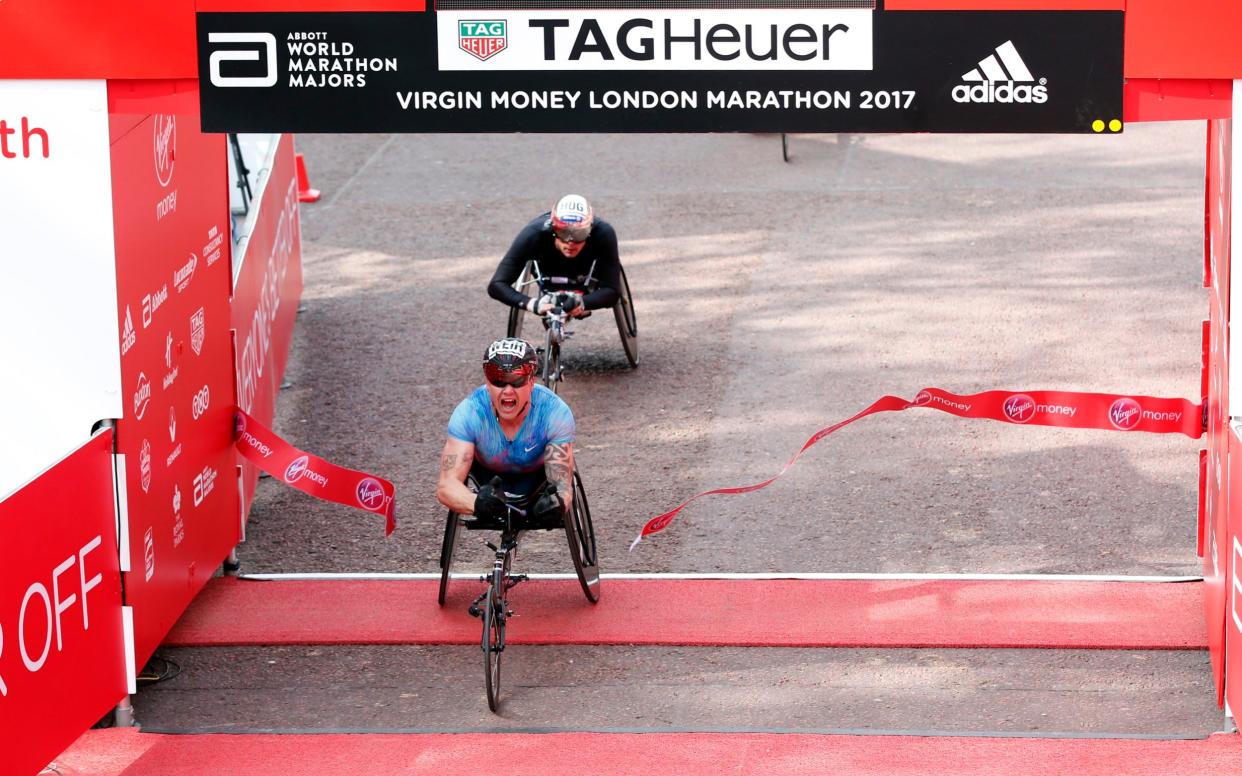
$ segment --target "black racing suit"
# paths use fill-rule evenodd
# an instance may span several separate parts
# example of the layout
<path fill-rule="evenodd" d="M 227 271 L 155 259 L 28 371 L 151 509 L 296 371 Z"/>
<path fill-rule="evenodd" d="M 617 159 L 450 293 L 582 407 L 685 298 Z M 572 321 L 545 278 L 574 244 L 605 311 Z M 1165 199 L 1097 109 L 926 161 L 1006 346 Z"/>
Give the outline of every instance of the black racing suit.
<path fill-rule="evenodd" d="M 574 258 L 567 258 L 556 249 L 550 222 L 550 213 L 544 213 L 531 221 L 520 231 L 498 266 L 488 286 L 488 292 L 491 297 L 513 307 L 525 307 L 532 297 L 513 288 L 527 261 L 535 261 L 546 280 L 543 291 L 569 289 L 586 290 L 583 301 L 586 310 L 612 307 L 619 300 L 620 266 L 616 234 L 611 224 L 596 218 L 591 232 L 582 250 Z M 533 285 L 525 289 L 535 296 L 539 295 Z M 584 282 L 589 272 L 592 280 L 589 286 Z"/>

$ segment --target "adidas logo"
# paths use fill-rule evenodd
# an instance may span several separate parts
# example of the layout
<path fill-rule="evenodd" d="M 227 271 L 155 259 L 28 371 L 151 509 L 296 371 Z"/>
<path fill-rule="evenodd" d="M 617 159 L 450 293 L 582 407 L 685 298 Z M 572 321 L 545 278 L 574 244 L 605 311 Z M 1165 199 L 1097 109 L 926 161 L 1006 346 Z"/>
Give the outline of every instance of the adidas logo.
<path fill-rule="evenodd" d="M 125 319 L 122 330 L 121 354 L 123 357 L 135 343 L 136 337 L 129 306 L 127 304 Z"/>
<path fill-rule="evenodd" d="M 1007 41 L 996 48 L 994 52 L 980 61 L 977 66 L 962 76 L 963 83 L 953 87 L 952 99 L 959 103 L 1025 103 L 1042 104 L 1047 101 L 1046 79 L 1040 79 L 1038 84 L 1011 41 Z"/>

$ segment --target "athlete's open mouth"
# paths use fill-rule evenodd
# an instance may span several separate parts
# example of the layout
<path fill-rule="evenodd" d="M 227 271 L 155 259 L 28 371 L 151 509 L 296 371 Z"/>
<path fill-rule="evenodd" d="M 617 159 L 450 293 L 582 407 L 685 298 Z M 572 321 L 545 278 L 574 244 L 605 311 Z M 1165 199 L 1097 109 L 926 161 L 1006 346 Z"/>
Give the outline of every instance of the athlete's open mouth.
<path fill-rule="evenodd" d="M 511 410 L 517 407 L 517 397 L 507 398 L 502 397 L 500 400 L 500 405 L 503 410 Z"/>

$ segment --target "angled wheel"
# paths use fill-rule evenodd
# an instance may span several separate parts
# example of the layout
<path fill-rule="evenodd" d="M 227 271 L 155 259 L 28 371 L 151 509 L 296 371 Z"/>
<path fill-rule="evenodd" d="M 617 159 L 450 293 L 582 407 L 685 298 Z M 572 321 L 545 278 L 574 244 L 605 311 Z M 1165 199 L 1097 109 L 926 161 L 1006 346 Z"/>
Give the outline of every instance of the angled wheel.
<path fill-rule="evenodd" d="M 580 476 L 575 468 L 574 475 L 574 491 L 572 507 L 565 519 L 565 529 L 575 570 L 586 598 L 593 603 L 598 602 L 600 595 L 600 582 L 596 541 L 587 499 Z"/>
<path fill-rule="evenodd" d="M 448 510 L 440 557 L 441 576 L 438 597 L 438 602 L 441 607 L 445 605 L 446 594 L 449 582 L 452 562 L 455 551 L 460 530 L 460 519 L 458 514 Z"/>
<path fill-rule="evenodd" d="M 440 557 L 441 576 L 438 595 L 438 604 L 444 607 L 448 585 L 450 580 L 451 567 L 462 525 L 461 516 L 449 509 L 447 516 Z M 472 475 L 468 475 L 464 483 L 472 490 L 477 490 L 477 483 Z"/>
<path fill-rule="evenodd" d="M 520 338 L 524 320 L 529 313 L 519 308 L 510 308 L 508 320 L 507 337 L 515 337 Z M 514 288 L 525 293 L 533 278 L 533 262 L 527 262 L 514 284 Z"/>
<path fill-rule="evenodd" d="M 620 271 L 621 284 L 618 301 L 613 308 L 621 340 L 627 359 L 632 367 L 637 367 L 639 363 L 638 332 L 632 296 L 625 271 L 622 267 Z"/>
<path fill-rule="evenodd" d="M 500 589 L 494 579 L 493 584 L 488 590 L 483 611 L 482 651 L 484 655 L 485 683 L 489 709 L 494 712 L 498 711 L 499 703 L 501 667 L 504 645 L 505 616 L 503 600 L 496 599 Z"/>
<path fill-rule="evenodd" d="M 560 381 L 558 377 L 560 346 L 549 338 L 543 356 L 543 366 L 541 374 L 541 381 L 544 386 L 557 394 Z"/>

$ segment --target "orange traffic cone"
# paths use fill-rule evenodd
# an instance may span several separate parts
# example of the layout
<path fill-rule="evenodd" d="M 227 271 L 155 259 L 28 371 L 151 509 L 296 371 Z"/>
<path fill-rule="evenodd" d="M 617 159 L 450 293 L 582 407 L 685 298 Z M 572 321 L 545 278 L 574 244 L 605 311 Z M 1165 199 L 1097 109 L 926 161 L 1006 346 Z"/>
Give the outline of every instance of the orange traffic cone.
<path fill-rule="evenodd" d="M 295 157 L 298 191 L 298 198 L 299 202 L 315 202 L 319 200 L 321 196 L 321 190 L 310 188 L 309 182 L 303 155 L 296 152 Z"/>

